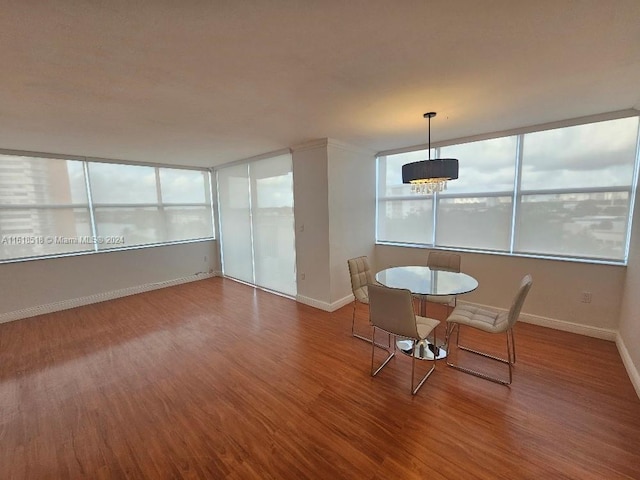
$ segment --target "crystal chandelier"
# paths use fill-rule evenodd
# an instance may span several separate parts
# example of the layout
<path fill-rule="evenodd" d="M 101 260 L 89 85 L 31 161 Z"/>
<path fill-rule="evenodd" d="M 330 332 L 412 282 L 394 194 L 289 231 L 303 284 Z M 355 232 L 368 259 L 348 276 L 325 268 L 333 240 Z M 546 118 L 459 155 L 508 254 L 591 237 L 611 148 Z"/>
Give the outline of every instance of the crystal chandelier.
<path fill-rule="evenodd" d="M 447 178 L 432 178 L 428 179 L 422 179 L 411 181 L 411 193 L 422 194 L 432 194 L 436 192 L 440 193 L 447 188 Z"/>
<path fill-rule="evenodd" d="M 436 117 L 436 112 L 429 112 L 424 114 L 424 118 L 428 118 L 428 160 L 424 160 L 403 165 L 402 170 L 403 183 L 407 184 L 411 184 L 411 192 L 419 194 L 432 194 L 436 192 L 441 192 L 446 189 L 447 181 L 457 179 L 458 177 L 458 160 L 449 158 L 439 159 L 431 159 L 430 137 L 430 126 L 431 118 Z"/>

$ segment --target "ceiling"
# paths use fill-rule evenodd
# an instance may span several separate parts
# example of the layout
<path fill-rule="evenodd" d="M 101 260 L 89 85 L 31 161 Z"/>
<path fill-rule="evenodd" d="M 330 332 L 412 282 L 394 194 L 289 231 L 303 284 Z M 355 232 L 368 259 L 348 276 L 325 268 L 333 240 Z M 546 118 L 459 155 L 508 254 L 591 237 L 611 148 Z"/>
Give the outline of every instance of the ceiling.
<path fill-rule="evenodd" d="M 640 108 L 640 1 L 594 0 L 465 0 L 429 1 L 329 0 L 213 1 L 209 0 L 1 1 L 0 6 L 0 148 L 38 151 L 181 165 L 212 166 L 276 150 L 327 136 L 374 152 L 426 142 L 425 111 L 439 112 L 432 122 L 432 142 L 631 108 Z"/>

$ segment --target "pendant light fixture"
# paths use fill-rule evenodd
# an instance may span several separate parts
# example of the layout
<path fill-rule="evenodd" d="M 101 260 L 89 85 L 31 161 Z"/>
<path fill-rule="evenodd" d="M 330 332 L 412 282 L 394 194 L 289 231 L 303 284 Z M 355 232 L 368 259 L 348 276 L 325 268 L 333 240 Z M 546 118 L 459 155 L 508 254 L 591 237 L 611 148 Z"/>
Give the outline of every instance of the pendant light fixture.
<path fill-rule="evenodd" d="M 402 166 L 402 173 L 403 183 L 412 185 L 411 189 L 412 193 L 427 194 L 431 194 L 435 192 L 441 192 L 446 189 L 447 181 L 457 179 L 458 177 L 458 160 L 450 158 L 435 159 L 431 159 L 430 136 L 430 126 L 431 118 L 436 117 L 436 112 L 429 112 L 424 114 L 424 118 L 428 118 L 428 160 L 425 160 L 409 163 Z"/>

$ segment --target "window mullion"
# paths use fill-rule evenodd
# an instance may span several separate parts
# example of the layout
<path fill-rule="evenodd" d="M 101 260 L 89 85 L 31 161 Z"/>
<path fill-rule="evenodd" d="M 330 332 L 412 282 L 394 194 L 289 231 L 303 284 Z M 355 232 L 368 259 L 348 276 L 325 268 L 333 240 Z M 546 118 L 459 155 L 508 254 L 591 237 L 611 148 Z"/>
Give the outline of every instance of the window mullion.
<path fill-rule="evenodd" d="M 85 179 L 85 183 L 87 194 L 87 199 L 89 211 L 91 228 L 92 235 L 93 241 L 93 248 L 97 253 L 98 249 L 97 229 L 96 226 L 95 215 L 93 203 L 92 196 L 91 184 L 89 174 L 88 162 L 82 161 Z"/>
<path fill-rule="evenodd" d="M 379 219 L 380 193 L 381 189 L 381 180 L 380 168 L 381 160 L 380 156 L 376 156 L 375 161 L 375 176 L 376 180 L 375 187 L 376 190 L 375 195 L 375 212 L 374 231 L 375 241 L 377 244 L 379 237 L 378 238 Z M 386 174 L 385 176 L 385 186 L 386 184 Z M 385 193 L 386 196 L 386 190 Z"/>
<path fill-rule="evenodd" d="M 207 177 L 209 197 L 209 204 L 208 206 L 210 210 L 211 216 L 211 230 L 212 238 L 215 238 L 215 217 L 214 210 L 213 205 L 214 207 L 213 190 L 213 173 L 210 169 L 207 173 Z"/>
<path fill-rule="evenodd" d="M 633 177 L 632 182 L 629 201 L 629 211 L 625 244 L 625 248 L 624 263 L 627 264 L 628 260 L 631 238 L 631 234 L 633 222 L 637 192 L 638 181 L 640 165 L 640 123 L 639 121 L 636 137 L 636 154 Z"/>
<path fill-rule="evenodd" d="M 161 224 L 161 230 L 163 234 L 163 241 L 167 241 L 169 237 L 169 233 L 167 223 L 166 213 L 164 207 L 162 196 L 162 190 L 160 174 L 160 170 L 156 166 L 155 171 L 156 188 L 157 200 L 157 206 Z"/>
<path fill-rule="evenodd" d="M 253 280 L 252 282 L 255 286 L 256 282 L 255 250 L 254 225 L 253 194 L 255 190 L 252 186 L 251 168 L 251 164 L 249 162 L 247 165 L 247 182 L 249 191 L 248 191 L 250 227 L 251 251 L 252 278 Z"/>
<path fill-rule="evenodd" d="M 517 216 L 520 206 L 522 198 L 521 191 L 522 167 L 522 160 L 524 139 L 524 135 L 521 134 L 517 136 L 516 149 L 516 163 L 515 167 L 514 184 L 512 206 L 511 235 L 510 236 L 510 253 L 513 254 L 515 249 L 516 239 L 517 234 L 516 229 Z"/>
<path fill-rule="evenodd" d="M 222 224 L 222 218 L 223 214 L 220 199 L 220 178 L 219 171 L 217 170 L 215 171 L 216 183 L 216 197 L 218 213 L 218 235 L 219 241 L 220 263 L 220 267 L 223 274 L 225 274 L 225 265 L 224 250 L 223 246 L 224 244 Z"/>

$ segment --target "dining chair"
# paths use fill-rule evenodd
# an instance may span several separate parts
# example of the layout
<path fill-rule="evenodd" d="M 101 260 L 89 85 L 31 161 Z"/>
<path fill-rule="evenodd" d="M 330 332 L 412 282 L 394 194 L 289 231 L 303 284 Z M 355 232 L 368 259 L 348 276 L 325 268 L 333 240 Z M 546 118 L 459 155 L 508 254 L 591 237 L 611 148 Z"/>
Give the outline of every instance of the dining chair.
<path fill-rule="evenodd" d="M 447 319 L 447 330 L 445 342 L 448 348 L 447 365 L 469 374 L 504 385 L 510 385 L 512 381 L 512 368 L 516 361 L 516 352 L 513 328 L 519 317 L 521 309 L 532 284 L 532 276 L 527 274 L 522 279 L 518 290 L 508 311 L 492 311 L 469 305 L 458 305 Z M 463 325 L 494 334 L 506 333 L 507 359 L 491 355 L 487 353 L 464 346 L 460 344 L 460 329 Z M 455 364 L 451 360 L 452 349 L 450 340 L 454 330 L 457 329 L 455 346 L 459 349 L 497 361 L 508 365 L 509 374 L 508 381 L 490 375 Z"/>
<path fill-rule="evenodd" d="M 461 268 L 461 256 L 458 254 L 442 251 L 430 251 L 427 261 L 427 266 L 433 269 L 444 270 L 459 273 Z"/>
<path fill-rule="evenodd" d="M 441 251 L 431 251 L 428 256 L 427 265 L 431 270 L 442 270 L 460 273 L 461 269 L 461 256 L 458 254 Z M 437 296 L 429 295 L 431 296 L 426 296 L 426 300 L 430 302 L 446 305 L 451 308 L 447 310 L 447 315 L 450 314 L 452 309 L 456 307 L 456 301 L 457 297 L 455 295 Z"/>
<path fill-rule="evenodd" d="M 396 342 L 392 350 L 375 343 L 375 335 L 377 330 L 382 330 L 388 334 L 411 340 L 412 365 L 411 374 L 411 392 L 414 396 L 435 369 L 435 354 L 432 360 L 433 364 L 429 370 L 420 380 L 418 384 L 414 387 L 416 356 L 420 354 L 420 349 L 427 348 L 426 338 L 436 327 L 440 322 L 434 319 L 418 316 L 414 313 L 411 290 L 406 289 L 399 289 L 387 287 L 381 285 L 371 284 L 368 289 L 369 295 L 369 309 L 370 321 L 373 327 L 371 365 L 371 375 L 376 376 L 396 354 Z M 374 368 L 374 360 L 376 347 L 387 351 L 387 357 L 380 366 Z"/>
<path fill-rule="evenodd" d="M 354 297 L 352 317 L 352 325 L 351 330 L 352 336 L 371 343 L 372 340 L 355 332 L 355 320 L 357 304 L 360 303 L 369 305 L 368 285 L 377 283 L 375 281 L 369 265 L 367 256 L 361 256 L 347 260 L 350 275 L 352 291 Z"/>

